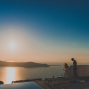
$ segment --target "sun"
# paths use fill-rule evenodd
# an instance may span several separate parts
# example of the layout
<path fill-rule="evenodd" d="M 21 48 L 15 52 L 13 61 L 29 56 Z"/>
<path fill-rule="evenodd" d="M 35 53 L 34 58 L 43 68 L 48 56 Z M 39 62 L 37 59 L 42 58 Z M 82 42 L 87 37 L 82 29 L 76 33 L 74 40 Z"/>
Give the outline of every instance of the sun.
<path fill-rule="evenodd" d="M 17 46 L 17 44 L 13 41 L 12 41 L 8 43 L 8 46 L 11 51 L 12 51 L 16 50 Z"/>

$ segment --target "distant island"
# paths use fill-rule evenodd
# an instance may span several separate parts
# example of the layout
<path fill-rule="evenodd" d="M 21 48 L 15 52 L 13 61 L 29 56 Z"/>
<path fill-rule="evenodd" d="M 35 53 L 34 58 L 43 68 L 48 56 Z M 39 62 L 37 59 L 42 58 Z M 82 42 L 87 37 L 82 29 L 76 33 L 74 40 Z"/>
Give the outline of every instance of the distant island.
<path fill-rule="evenodd" d="M 27 68 L 38 67 L 49 67 L 49 65 L 45 64 L 38 63 L 32 62 L 12 62 L 0 61 L 0 66 L 3 67 L 23 67 Z"/>

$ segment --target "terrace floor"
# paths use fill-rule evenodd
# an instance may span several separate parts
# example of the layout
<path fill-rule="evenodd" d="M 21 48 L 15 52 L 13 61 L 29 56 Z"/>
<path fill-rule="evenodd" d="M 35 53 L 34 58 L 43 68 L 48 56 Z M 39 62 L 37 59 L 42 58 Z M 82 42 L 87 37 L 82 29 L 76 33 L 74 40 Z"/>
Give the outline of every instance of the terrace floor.
<path fill-rule="evenodd" d="M 49 82 L 47 82 L 44 80 L 38 80 L 36 81 L 39 85 L 43 87 L 43 89 L 89 89 L 89 82 L 84 82 L 84 80 L 76 82 L 67 80 L 62 80 L 54 79 L 53 81 L 53 77 L 52 80 L 51 78 Z"/>

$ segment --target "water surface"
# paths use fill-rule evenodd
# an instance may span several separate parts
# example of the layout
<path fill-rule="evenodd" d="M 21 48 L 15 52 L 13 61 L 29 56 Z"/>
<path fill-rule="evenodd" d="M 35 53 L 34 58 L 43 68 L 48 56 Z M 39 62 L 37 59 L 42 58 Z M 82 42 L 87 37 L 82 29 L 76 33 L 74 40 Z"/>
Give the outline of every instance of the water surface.
<path fill-rule="evenodd" d="M 8 84 L 12 82 L 12 81 L 19 80 L 31 79 L 40 78 L 44 79 L 45 78 L 54 77 L 52 76 L 56 77 L 60 76 L 63 72 L 63 69 L 62 71 L 63 67 L 61 66 L 52 66 L 50 67 L 44 67 L 30 68 L 16 67 L 0 67 L 0 80 L 4 82 L 6 84 Z"/>

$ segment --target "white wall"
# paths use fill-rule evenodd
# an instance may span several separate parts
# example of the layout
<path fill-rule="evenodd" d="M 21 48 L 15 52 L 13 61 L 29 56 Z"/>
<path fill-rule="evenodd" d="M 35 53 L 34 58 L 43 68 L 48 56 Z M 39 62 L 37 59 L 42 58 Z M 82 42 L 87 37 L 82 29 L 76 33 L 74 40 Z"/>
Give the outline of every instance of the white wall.
<path fill-rule="evenodd" d="M 80 77 L 85 77 L 89 76 L 89 65 L 78 65 L 78 69 L 77 70 L 79 78 Z M 65 71 L 64 77 L 67 78 L 73 78 L 73 69 L 72 68 L 70 69 Z"/>

